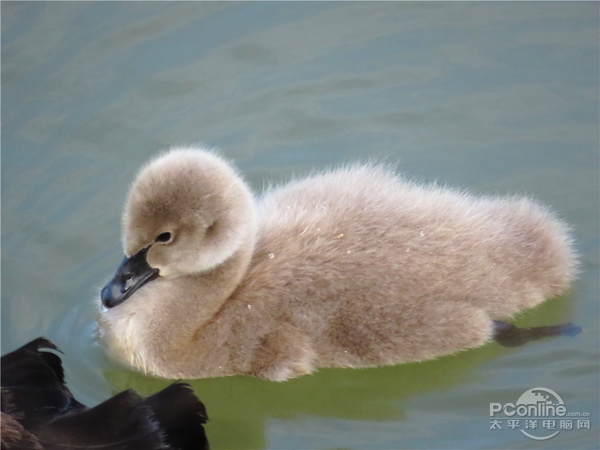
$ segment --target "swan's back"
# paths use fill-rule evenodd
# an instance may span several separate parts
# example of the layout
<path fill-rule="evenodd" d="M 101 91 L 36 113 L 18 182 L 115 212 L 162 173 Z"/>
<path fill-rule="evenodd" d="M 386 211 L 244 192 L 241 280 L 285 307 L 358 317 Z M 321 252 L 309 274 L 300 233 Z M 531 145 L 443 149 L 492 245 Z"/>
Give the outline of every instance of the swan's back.
<path fill-rule="evenodd" d="M 402 180 L 385 166 L 363 165 L 315 175 L 267 192 L 259 206 L 260 233 L 249 280 L 269 280 L 272 293 L 281 285 L 289 297 L 290 284 L 298 286 L 296 302 L 330 302 L 337 308 L 346 308 L 351 304 L 376 304 L 380 302 L 456 301 L 473 303 L 486 310 L 492 318 L 507 318 L 523 308 L 532 306 L 564 290 L 575 275 L 576 262 L 567 228 L 544 208 L 526 199 L 476 197 L 437 186 L 424 186 Z"/>

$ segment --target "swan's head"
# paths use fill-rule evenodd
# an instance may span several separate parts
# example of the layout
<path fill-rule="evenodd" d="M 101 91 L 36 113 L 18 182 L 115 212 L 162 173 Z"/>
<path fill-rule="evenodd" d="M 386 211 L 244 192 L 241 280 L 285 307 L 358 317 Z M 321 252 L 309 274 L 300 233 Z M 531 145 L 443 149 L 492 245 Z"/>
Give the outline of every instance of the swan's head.
<path fill-rule="evenodd" d="M 254 233 L 255 225 L 253 198 L 246 185 L 231 166 L 218 156 L 203 149 L 175 149 L 157 158 L 140 171 L 130 190 L 123 216 L 123 245 L 126 256 L 113 279 L 103 289 L 101 296 L 104 307 L 113 307 L 124 301 L 143 285 L 159 277 L 169 278 L 211 271 L 232 256 L 244 243 L 250 233 Z"/>

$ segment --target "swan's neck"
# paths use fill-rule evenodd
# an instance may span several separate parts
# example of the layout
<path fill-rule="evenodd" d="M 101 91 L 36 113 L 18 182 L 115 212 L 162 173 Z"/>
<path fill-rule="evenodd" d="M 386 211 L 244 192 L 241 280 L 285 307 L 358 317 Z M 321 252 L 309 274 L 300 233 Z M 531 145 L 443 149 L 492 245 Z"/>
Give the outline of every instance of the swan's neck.
<path fill-rule="evenodd" d="M 222 264 L 210 272 L 192 277 L 197 288 L 200 288 L 195 292 L 202 293 L 202 297 L 198 299 L 202 313 L 200 315 L 204 316 L 206 321 L 210 320 L 217 313 L 243 280 L 248 270 L 253 253 L 255 244 L 255 238 L 253 235 L 238 251 Z"/>
<path fill-rule="evenodd" d="M 180 320 L 185 324 L 190 324 L 186 334 L 193 335 L 206 323 L 213 319 L 218 312 L 243 280 L 251 261 L 256 241 L 255 230 L 248 230 L 248 235 L 241 246 L 233 255 L 220 265 L 208 272 L 175 278 L 169 285 L 169 296 L 172 300 L 165 306 L 163 317 L 170 322 L 166 325 L 171 327 Z"/>
<path fill-rule="evenodd" d="M 195 342 L 242 281 L 248 269 L 254 248 L 255 237 L 251 236 L 240 249 L 221 265 L 209 272 L 184 277 L 158 279 L 143 287 L 138 294 L 122 304 L 100 315 L 99 323 L 109 351 L 114 356 L 127 362 L 140 370 L 163 376 L 174 377 L 180 376 L 178 371 L 187 364 L 194 364 L 199 359 L 205 358 L 205 353 L 219 352 L 222 339 L 217 333 L 209 333 L 209 339 L 199 344 Z M 221 374 L 220 369 L 223 362 L 214 358 L 208 358 L 213 362 L 215 373 Z M 164 372 L 166 367 L 172 367 L 172 372 Z"/>

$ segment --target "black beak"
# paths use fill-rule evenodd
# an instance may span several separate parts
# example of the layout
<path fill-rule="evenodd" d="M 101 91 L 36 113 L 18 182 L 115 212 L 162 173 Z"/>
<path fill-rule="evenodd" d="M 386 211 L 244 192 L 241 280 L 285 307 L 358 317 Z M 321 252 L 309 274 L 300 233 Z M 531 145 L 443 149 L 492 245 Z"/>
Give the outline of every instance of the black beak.
<path fill-rule="evenodd" d="M 150 267 L 147 262 L 146 255 L 150 246 L 140 251 L 136 254 L 123 260 L 112 280 L 101 290 L 101 300 L 103 305 L 107 308 L 111 308 L 116 306 L 123 302 L 133 294 L 139 288 L 158 277 L 159 270 Z"/>

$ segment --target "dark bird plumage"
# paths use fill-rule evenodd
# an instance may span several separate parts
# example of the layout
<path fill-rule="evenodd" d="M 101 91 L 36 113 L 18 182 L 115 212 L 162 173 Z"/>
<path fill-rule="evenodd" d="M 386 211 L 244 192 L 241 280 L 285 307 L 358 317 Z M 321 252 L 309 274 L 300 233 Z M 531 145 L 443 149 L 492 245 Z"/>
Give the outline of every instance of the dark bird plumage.
<path fill-rule="evenodd" d="M 3 450 L 54 449 L 94 449 L 127 450 L 133 449 L 162 450 L 172 449 L 187 450 L 209 448 L 203 425 L 208 420 L 205 408 L 187 384 L 178 382 L 145 399 L 132 389 L 122 392 L 93 408 L 88 408 L 76 400 L 64 383 L 64 372 L 60 357 L 51 351 L 60 351 L 53 343 L 43 338 L 38 338 L 1 358 L 2 385 L 1 390 L 1 442 Z"/>

